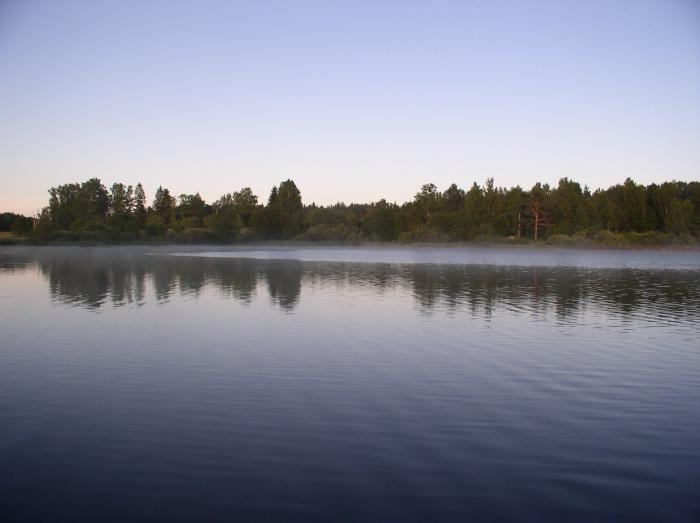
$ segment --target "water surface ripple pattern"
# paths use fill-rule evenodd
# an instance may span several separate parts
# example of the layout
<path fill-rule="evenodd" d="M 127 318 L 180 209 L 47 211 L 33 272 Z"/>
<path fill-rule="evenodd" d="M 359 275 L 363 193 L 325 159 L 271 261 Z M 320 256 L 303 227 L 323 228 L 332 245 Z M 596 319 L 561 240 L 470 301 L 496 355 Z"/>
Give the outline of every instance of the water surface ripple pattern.
<path fill-rule="evenodd" d="M 429 521 L 501 520 L 693 521 L 700 517 L 697 487 L 700 483 L 700 260 L 697 252 L 643 252 L 525 249 L 167 248 L 1 248 L 0 253 L 0 515 L 3 520 L 320 520 Z"/>

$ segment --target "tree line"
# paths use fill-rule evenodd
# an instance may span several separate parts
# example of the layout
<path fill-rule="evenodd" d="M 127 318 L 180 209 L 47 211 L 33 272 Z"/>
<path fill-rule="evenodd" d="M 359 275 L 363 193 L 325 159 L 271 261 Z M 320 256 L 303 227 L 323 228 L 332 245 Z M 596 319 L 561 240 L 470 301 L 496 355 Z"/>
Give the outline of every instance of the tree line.
<path fill-rule="evenodd" d="M 593 191 L 568 178 L 561 178 L 556 186 L 537 183 L 530 189 L 497 187 L 491 177 L 482 185 L 475 183 L 467 190 L 452 184 L 442 192 L 432 183 L 423 185 L 411 201 L 401 204 L 380 200 L 376 202 L 326 205 L 303 204 L 301 193 L 294 181 L 288 179 L 273 187 L 266 201 L 260 201 L 248 186 L 208 203 L 198 193 L 175 196 L 165 187 L 158 187 L 150 203 L 141 184 L 134 186 L 115 182 L 109 189 L 96 177 L 81 183 L 69 183 L 50 188 L 48 205 L 41 212 L 31 234 L 42 239 L 65 239 L 127 240 L 145 238 L 184 241 L 318 240 L 325 241 L 471 241 L 502 239 L 529 241 L 562 239 L 629 238 L 640 240 L 696 241 L 700 232 L 700 182 L 673 181 L 645 186 L 628 178 L 624 183 Z"/>

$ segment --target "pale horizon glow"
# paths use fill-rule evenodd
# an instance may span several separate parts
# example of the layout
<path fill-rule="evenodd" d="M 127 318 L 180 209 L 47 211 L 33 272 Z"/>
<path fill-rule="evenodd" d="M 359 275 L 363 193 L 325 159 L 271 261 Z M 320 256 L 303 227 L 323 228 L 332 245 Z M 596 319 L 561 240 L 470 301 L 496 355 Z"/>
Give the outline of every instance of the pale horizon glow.
<path fill-rule="evenodd" d="M 290 177 L 301 189 L 304 203 L 408 201 L 424 183 L 434 182 L 442 191 L 453 182 L 466 189 L 492 176 L 498 186 L 530 188 L 537 180 L 554 185 L 564 175 L 594 189 L 621 183 L 629 176 L 639 183 L 700 180 L 700 3 L 692 0 L 548 1 L 358 2 L 12 1 L 0 2 L 0 210 L 32 214 L 47 204 L 49 187 L 98 176 L 107 187 L 116 181 L 133 185 L 142 182 L 150 202 L 159 184 L 176 194 L 199 192 L 208 202 L 249 185 L 264 203 L 272 186 Z"/>

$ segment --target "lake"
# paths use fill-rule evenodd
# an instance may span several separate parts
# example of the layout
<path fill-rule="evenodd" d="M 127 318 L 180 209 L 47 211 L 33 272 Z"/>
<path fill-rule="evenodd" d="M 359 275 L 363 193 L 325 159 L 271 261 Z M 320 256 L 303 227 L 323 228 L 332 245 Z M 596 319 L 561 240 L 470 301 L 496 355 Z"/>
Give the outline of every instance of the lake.
<path fill-rule="evenodd" d="M 698 521 L 700 509 L 700 253 L 510 248 L 149 247 L 7 247 L 0 247 L 0 518 L 5 521 L 301 520 L 446 521 L 491 520 L 570 521 Z"/>

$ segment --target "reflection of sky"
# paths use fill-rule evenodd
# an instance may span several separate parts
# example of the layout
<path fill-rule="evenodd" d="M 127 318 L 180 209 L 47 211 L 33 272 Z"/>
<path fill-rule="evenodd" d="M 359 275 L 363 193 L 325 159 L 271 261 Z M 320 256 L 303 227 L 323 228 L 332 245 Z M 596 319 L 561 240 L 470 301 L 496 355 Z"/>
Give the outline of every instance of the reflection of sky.
<path fill-rule="evenodd" d="M 482 0 L 425 2 L 169 2 L 155 1 L 1 2 L 0 11 L 0 209 L 30 213 L 45 204 L 47 187 L 99 175 L 105 183 L 142 181 L 150 199 L 160 183 L 170 187 L 174 194 L 198 191 L 209 201 L 248 184 L 264 200 L 272 185 L 291 176 L 300 186 L 305 202 L 409 200 L 422 184 L 431 181 L 443 189 L 453 181 L 466 188 L 491 176 L 497 184 L 531 186 L 535 179 L 553 183 L 565 175 L 595 187 L 622 182 L 628 175 L 641 182 L 696 178 L 700 164 L 700 9 L 694 0 L 661 1 L 601 0 L 582 2 Z"/>
<path fill-rule="evenodd" d="M 697 347 L 700 289 L 698 271 L 332 263 L 136 255 L 131 249 L 36 249 L 8 269 L 7 252 L 0 253 L 0 442 L 13 454 L 0 481 L 10 503 L 36 511 L 48 506 L 91 508 L 91 514 L 117 514 L 127 498 L 129 514 L 158 513 L 192 503 L 212 518 L 224 512 L 258 511 L 250 520 L 271 507 L 319 507 L 332 519 L 339 499 L 386 514 L 381 520 L 409 520 L 417 516 L 406 500 L 427 500 L 422 519 L 459 520 L 517 519 L 526 509 L 543 515 L 540 520 L 574 519 L 583 512 L 601 520 L 627 513 L 644 520 L 650 506 L 658 508 L 658 520 L 691 520 L 697 506 L 694 488 L 698 459 L 700 352 Z M 43 503 L 29 505 L 37 485 L 48 485 Z M 505 496 L 519 512 L 499 513 Z M 385 500 L 396 500 L 397 511 L 387 510 Z M 670 492 L 677 493 L 674 504 L 664 503 Z"/>
<path fill-rule="evenodd" d="M 137 362 L 145 376 L 163 365 L 164 354 L 176 359 L 171 372 L 239 373 L 259 369 L 285 376 L 350 384 L 416 381 L 425 385 L 437 379 L 444 387 L 465 387 L 459 380 L 467 374 L 475 387 L 532 387 L 529 376 L 537 376 L 537 394 L 546 394 L 549 386 L 563 390 L 607 374 L 611 381 L 621 371 L 629 384 L 656 378 L 659 365 L 681 378 L 697 358 L 696 342 L 700 302 L 697 273 L 685 271 L 580 270 L 572 268 L 410 266 L 400 265 L 244 261 L 229 273 L 225 267 L 237 261 L 145 256 L 156 264 L 140 268 L 137 262 L 83 265 L 74 259 L 29 262 L 24 269 L 0 272 L 2 287 L 0 324 L 7 347 L 25 347 L 25 352 L 3 356 L 10 367 L 54 346 L 55 352 L 38 367 L 53 365 L 71 375 L 60 355 L 81 353 L 88 368 L 101 362 L 116 368 Z M 672 346 L 673 352 L 669 360 L 660 361 Z M 653 362 L 647 358 L 650 352 L 659 355 Z"/>
<path fill-rule="evenodd" d="M 96 273 L 68 258 L 67 263 L 28 263 L 0 272 L 2 308 L 11 331 L 29 336 L 57 321 L 64 332 L 82 329 L 85 308 L 100 313 L 95 321 L 107 329 L 118 330 L 125 321 L 137 336 L 148 336 L 149 328 L 162 333 L 169 344 L 201 333 L 201 342 L 260 338 L 263 344 L 283 343 L 285 338 L 324 340 L 331 345 L 354 343 L 368 336 L 368 344 L 394 343 L 397 333 L 438 351 L 465 345 L 486 349 L 478 339 L 488 336 L 488 343 L 524 343 L 533 346 L 556 333 L 566 345 L 568 336 L 581 336 L 602 341 L 610 334 L 622 335 L 650 348 L 674 331 L 689 341 L 696 331 L 697 317 L 700 312 L 700 290 L 696 271 L 580 270 L 574 268 L 486 267 L 465 268 L 435 265 L 348 264 L 288 261 L 245 261 L 231 272 L 226 272 L 228 261 L 146 256 L 157 263 L 146 268 L 136 266 L 94 266 Z M 174 260 L 180 265 L 164 267 Z"/>
<path fill-rule="evenodd" d="M 4 300 L 9 304 L 14 297 L 27 307 L 48 297 L 54 305 L 91 309 L 98 312 L 122 307 L 145 310 L 156 304 L 177 317 L 179 308 L 197 306 L 195 318 L 209 307 L 216 309 L 221 301 L 226 311 L 243 306 L 269 316 L 273 310 L 296 314 L 300 323 L 325 325 L 328 321 L 308 316 L 318 306 L 317 314 L 338 315 L 352 325 L 354 315 L 386 321 L 400 311 L 418 313 L 416 320 L 450 317 L 473 318 L 490 323 L 498 321 L 550 321 L 574 324 L 596 318 L 595 323 L 621 325 L 625 322 L 666 325 L 693 320 L 700 306 L 699 268 L 679 270 L 657 269 L 659 265 L 666 267 L 688 267 L 688 252 L 645 253 L 602 251 L 499 249 L 269 249 L 252 252 L 241 250 L 170 256 L 167 248 L 154 255 L 153 248 L 116 248 L 18 250 L 1 257 L 0 274 L 6 282 Z M 485 259 L 510 259 L 512 264 L 486 264 Z M 608 268 L 620 255 L 626 260 L 622 267 Z M 529 251 L 534 265 L 521 264 Z M 405 263 L 430 259 L 434 263 Z M 338 258 L 352 261 L 317 261 Z M 580 266 L 569 264 L 574 258 Z"/>
<path fill-rule="evenodd" d="M 255 249 L 244 247 L 174 253 L 178 256 L 272 260 L 285 260 L 362 263 L 479 265 L 545 267 L 616 268 L 663 269 L 700 269 L 700 258 L 697 251 L 662 253 L 646 250 L 596 250 L 555 248 L 542 249 L 521 247 L 507 248 L 493 246 L 481 248 L 477 247 L 459 248 L 453 246 L 446 248 L 411 247 L 393 248 L 389 247 L 369 248 L 348 247 L 330 248 L 304 248 L 286 247 Z"/>

